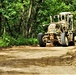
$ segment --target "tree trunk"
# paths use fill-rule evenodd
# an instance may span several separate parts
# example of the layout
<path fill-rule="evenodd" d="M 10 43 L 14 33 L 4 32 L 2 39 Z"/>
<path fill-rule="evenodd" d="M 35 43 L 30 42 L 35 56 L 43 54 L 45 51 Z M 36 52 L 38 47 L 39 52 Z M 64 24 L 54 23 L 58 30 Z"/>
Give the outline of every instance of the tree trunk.
<path fill-rule="evenodd" d="M 3 15 L 2 17 L 2 12 L 0 12 L 0 36 L 2 32 L 1 33 L 2 27 L 2 19 Z M 5 7 L 3 5 L 3 0 L 0 0 L 0 8 L 1 8 Z"/>
<path fill-rule="evenodd" d="M 39 0 L 36 2 L 34 0 L 30 0 L 30 8 L 29 8 L 28 19 L 27 19 L 27 26 L 26 29 L 27 29 L 27 37 L 31 37 L 32 34 L 32 30 L 34 28 L 34 25 L 37 25 L 35 24 L 36 23 L 36 17 L 39 10 L 41 8 L 39 6 L 40 6 L 40 4 L 42 3 L 42 0 Z M 35 33 L 35 31 L 33 33 Z M 35 27 L 37 27 L 35 26 Z M 32 27 L 33 27 L 33 28 Z M 35 29 L 36 29 L 36 28 Z"/>
<path fill-rule="evenodd" d="M 32 11 L 32 16 L 30 20 L 31 23 L 31 26 L 29 27 L 29 35 L 30 35 L 30 37 L 32 36 L 33 37 L 35 36 L 35 32 L 36 32 L 38 25 L 37 25 L 38 23 L 36 21 L 37 20 L 37 14 L 40 8 L 40 6 L 42 2 L 42 0 L 38 0 L 36 4 L 31 7 L 34 9 L 34 11 Z M 37 26 L 35 26 L 36 24 Z M 35 13 L 33 14 L 33 13 Z M 33 36 L 32 35 L 33 35 Z"/>
<path fill-rule="evenodd" d="M 6 21 L 9 31 L 11 36 L 13 36 L 13 34 L 11 28 L 7 19 L 6 17 L 5 19 L 5 23 Z"/>
<path fill-rule="evenodd" d="M 0 13 L 0 26 L 2 25 L 1 20 L 2 22 L 2 17 L 1 19 L 2 13 Z M 0 28 L 1 28 L 2 27 L 0 27 Z"/>
<path fill-rule="evenodd" d="M 24 37 L 25 36 L 25 18 L 24 17 L 25 17 L 25 10 L 23 9 L 21 14 L 21 22 L 20 22 L 22 27 L 22 36 Z M 21 3 L 23 3 L 23 0 L 21 0 Z M 22 23 L 21 23 L 22 22 Z"/>
<path fill-rule="evenodd" d="M 32 22 L 31 18 L 31 15 L 33 15 L 32 12 L 34 0 L 30 0 L 30 5 L 28 15 L 26 28 L 26 37 L 30 37 L 31 25 L 31 20 Z"/>
<path fill-rule="evenodd" d="M 22 35 L 24 38 L 25 34 L 25 25 L 24 14 L 24 9 L 22 12 Z"/>

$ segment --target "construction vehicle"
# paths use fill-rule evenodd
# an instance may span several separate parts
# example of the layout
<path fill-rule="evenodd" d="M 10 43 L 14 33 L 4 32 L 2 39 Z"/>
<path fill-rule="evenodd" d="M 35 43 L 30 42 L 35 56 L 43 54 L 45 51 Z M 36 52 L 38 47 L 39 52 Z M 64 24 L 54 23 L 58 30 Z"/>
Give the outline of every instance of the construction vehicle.
<path fill-rule="evenodd" d="M 47 42 L 48 43 L 51 43 L 56 46 L 63 45 L 61 46 L 65 46 L 74 45 L 74 36 L 73 23 L 73 14 L 70 12 L 63 12 L 59 13 L 59 15 L 55 15 L 52 19 L 52 16 L 50 16 L 50 19 L 51 21 L 47 28 L 47 32 L 43 33 L 39 33 L 38 36 L 38 41 L 40 46 L 42 47 L 46 47 Z"/>

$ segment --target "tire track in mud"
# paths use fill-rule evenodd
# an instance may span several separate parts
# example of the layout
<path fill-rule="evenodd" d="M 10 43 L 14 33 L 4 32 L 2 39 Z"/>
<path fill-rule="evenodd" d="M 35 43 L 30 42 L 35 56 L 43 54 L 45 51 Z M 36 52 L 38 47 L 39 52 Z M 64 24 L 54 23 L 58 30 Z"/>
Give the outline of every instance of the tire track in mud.
<path fill-rule="evenodd" d="M 31 58 L 23 57 L 26 53 L 27 54 L 26 52 L 28 52 L 30 55 L 30 52 L 33 56 L 32 52 L 35 53 L 37 53 L 38 52 L 39 55 L 39 52 L 45 53 L 43 52 L 45 51 L 46 52 L 48 53 L 51 52 L 52 51 L 53 53 L 53 49 L 54 48 L 49 48 L 45 50 L 43 49 L 42 49 L 42 47 L 40 51 L 37 51 L 33 50 L 33 48 L 31 49 L 30 50 L 28 49 L 27 51 L 25 50 L 23 49 L 22 51 L 22 49 L 18 51 L 18 48 L 17 50 L 13 50 L 3 51 L 5 52 L 2 51 L 3 54 L 0 54 L 0 73 L 6 73 L 11 74 L 9 73 L 18 74 L 31 74 L 29 73 L 34 74 L 35 73 L 36 74 L 40 73 L 39 69 L 37 68 L 47 68 L 47 66 L 61 66 L 59 67 L 64 66 L 72 66 L 76 65 L 76 51 L 72 52 L 74 51 L 67 52 L 67 53 L 60 56 L 47 56 L 43 57 L 39 58 L 41 57 L 37 58 L 39 57 L 35 58 L 33 58 L 29 57 Z M 31 67 L 31 71 L 30 69 L 29 65 L 30 66 L 34 66 L 33 69 L 32 71 L 32 67 Z M 76 48 L 70 48 L 74 50 Z M 28 68 L 28 69 L 26 72 L 25 70 Z M 23 52 L 24 54 L 22 57 Z M 35 70 L 36 67 L 37 70 Z M 40 49 L 39 46 L 38 48 Z M 56 51 L 55 49 L 54 52 Z M 19 57 L 22 56 L 21 58 Z M 51 51 L 49 50 L 51 49 Z M 50 51 L 48 52 L 46 51 L 48 51 Z M 18 53 L 18 57 L 17 55 Z M 41 51 L 42 50 L 43 50 L 43 51 Z M 5 70 L 6 69 L 8 70 Z M 21 70 L 18 70 L 19 69 Z"/>
<path fill-rule="evenodd" d="M 76 63 L 74 61 L 76 59 L 76 52 L 72 53 L 69 52 L 67 54 L 60 56 L 57 57 L 56 56 L 54 57 L 53 55 L 52 57 L 43 57 L 38 59 L 38 58 L 36 59 L 35 57 L 34 59 L 15 59 L 15 57 L 9 57 L 6 55 L 4 57 L 6 57 L 6 59 L 5 60 L 0 61 L 0 66 L 10 66 L 10 67 L 28 67 L 29 65 L 35 65 L 35 66 L 48 66 L 49 64 L 50 66 L 65 66 L 66 65 L 69 66 L 69 65 L 74 65 L 73 63 Z M 9 59 L 9 58 L 11 58 Z M 3 57 L 3 56 L 2 56 Z M 13 58 L 13 59 L 12 58 Z"/>

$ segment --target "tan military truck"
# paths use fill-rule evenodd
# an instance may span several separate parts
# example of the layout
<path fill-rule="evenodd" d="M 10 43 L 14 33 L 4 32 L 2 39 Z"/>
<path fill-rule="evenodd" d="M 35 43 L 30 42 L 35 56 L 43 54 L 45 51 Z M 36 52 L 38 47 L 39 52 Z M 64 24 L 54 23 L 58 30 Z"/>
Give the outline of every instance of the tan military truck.
<path fill-rule="evenodd" d="M 42 47 L 45 47 L 47 43 L 51 43 L 56 46 L 60 45 L 65 46 L 74 45 L 74 37 L 73 24 L 73 14 L 70 12 L 62 12 L 58 15 L 56 15 L 52 18 L 50 15 L 50 20 L 51 20 L 50 24 L 48 26 L 47 32 L 43 33 L 39 33 L 38 36 L 39 45 Z"/>

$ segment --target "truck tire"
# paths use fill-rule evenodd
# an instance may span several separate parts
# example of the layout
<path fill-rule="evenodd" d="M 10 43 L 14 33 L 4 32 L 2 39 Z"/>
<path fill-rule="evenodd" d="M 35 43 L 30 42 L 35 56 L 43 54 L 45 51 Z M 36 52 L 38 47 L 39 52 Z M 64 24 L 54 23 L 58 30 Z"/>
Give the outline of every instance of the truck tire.
<path fill-rule="evenodd" d="M 72 36 L 72 41 L 70 42 L 69 43 L 70 46 L 74 46 L 75 45 L 74 38 L 74 33 L 72 33 L 71 38 Z"/>
<path fill-rule="evenodd" d="M 66 33 L 61 33 L 61 45 L 64 46 L 68 46 L 69 45 L 68 36 L 67 38 Z"/>
<path fill-rule="evenodd" d="M 46 42 L 45 44 L 42 39 L 44 35 L 43 33 L 39 33 L 38 36 L 38 40 L 40 47 L 45 47 L 46 46 Z"/>

